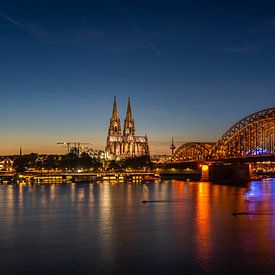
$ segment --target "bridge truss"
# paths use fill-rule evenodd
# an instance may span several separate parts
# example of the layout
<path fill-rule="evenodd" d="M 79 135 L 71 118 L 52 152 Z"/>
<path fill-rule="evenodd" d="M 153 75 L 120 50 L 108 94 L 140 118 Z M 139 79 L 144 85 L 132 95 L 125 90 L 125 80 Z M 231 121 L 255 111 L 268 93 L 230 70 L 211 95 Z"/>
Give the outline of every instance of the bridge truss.
<path fill-rule="evenodd" d="M 206 159 L 209 156 L 211 148 L 213 147 L 215 143 L 192 142 L 191 142 L 182 145 L 178 148 L 177 149 L 174 154 L 173 159 L 177 161 L 202 161 Z"/>
<path fill-rule="evenodd" d="M 238 157 L 255 155 L 270 154 L 274 154 L 274 146 L 275 112 L 275 108 L 272 108 L 264 110 L 252 114 L 244 118 L 235 124 L 229 129 L 225 132 L 212 149 L 211 152 L 211 158 L 218 158 Z"/>
<path fill-rule="evenodd" d="M 174 160 L 183 161 L 190 161 L 231 158 L 238 157 L 245 157 L 261 155 L 275 155 L 275 108 L 271 108 L 256 112 L 242 119 L 228 129 L 216 143 L 202 143 L 190 142 L 182 145 L 175 151 Z"/>

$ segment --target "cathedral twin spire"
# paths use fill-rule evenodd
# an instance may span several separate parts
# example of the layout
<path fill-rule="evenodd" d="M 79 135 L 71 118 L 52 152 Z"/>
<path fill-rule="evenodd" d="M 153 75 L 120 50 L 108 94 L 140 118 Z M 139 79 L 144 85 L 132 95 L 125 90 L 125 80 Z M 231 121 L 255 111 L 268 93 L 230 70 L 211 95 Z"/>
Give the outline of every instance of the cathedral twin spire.
<path fill-rule="evenodd" d="M 118 112 L 117 107 L 116 100 L 116 96 L 114 96 L 114 103 L 113 107 L 112 120 L 119 120 Z"/>
<path fill-rule="evenodd" d="M 124 121 L 124 126 L 123 135 L 126 136 L 131 135 L 135 135 L 135 130 L 134 121 L 132 117 L 131 105 L 130 101 L 130 97 L 128 97 L 128 104 L 127 108 L 126 119 Z"/>
<path fill-rule="evenodd" d="M 107 137 L 106 144 L 106 151 L 110 156 L 114 156 L 117 158 L 126 157 L 140 156 L 149 154 L 149 148 L 147 136 L 135 136 L 135 123 L 132 114 L 130 98 L 129 96 L 128 101 L 126 116 L 124 122 L 123 133 L 121 127 L 117 106 L 116 97 L 114 97 L 114 101 L 112 115 L 110 119 L 109 133 Z"/>
<path fill-rule="evenodd" d="M 109 135 L 120 136 L 121 134 L 121 129 L 120 122 L 116 100 L 116 95 L 114 98 L 114 103 L 113 108 L 112 117 L 110 120 Z M 124 121 L 124 125 L 123 134 L 125 136 L 131 135 L 135 135 L 135 130 L 134 121 L 132 117 L 131 105 L 130 101 L 130 97 L 128 97 L 128 103 L 126 117 Z"/>
<path fill-rule="evenodd" d="M 120 120 L 118 114 L 117 106 L 116 101 L 116 97 L 114 97 L 114 102 L 112 116 L 110 120 L 109 132 L 109 136 L 120 136 L 121 134 L 121 129 Z"/>

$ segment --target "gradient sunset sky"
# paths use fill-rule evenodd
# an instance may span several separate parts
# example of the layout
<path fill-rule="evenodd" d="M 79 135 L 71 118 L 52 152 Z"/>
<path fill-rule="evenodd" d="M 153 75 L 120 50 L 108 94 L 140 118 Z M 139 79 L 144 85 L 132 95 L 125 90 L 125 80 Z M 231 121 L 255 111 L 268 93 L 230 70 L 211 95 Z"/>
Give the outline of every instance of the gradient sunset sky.
<path fill-rule="evenodd" d="M 66 149 L 57 146 L 56 141 L 74 141 L 91 142 L 96 149 L 104 149 L 114 97 L 116 94 L 121 124 L 124 120 L 127 104 L 127 97 L 131 96 L 132 108 L 138 135 L 148 134 L 151 153 L 168 153 L 172 135 L 177 145 L 189 141 L 215 141 L 231 126 L 243 117 L 259 110 L 274 107 L 275 89 L 275 1 L 108 1 L 1 1 L 0 10 L 0 92 L 1 96 L 0 121 L 0 154 L 14 154 L 19 152 L 19 147 L 23 146 L 23 152 L 54 153 L 65 153 Z"/>

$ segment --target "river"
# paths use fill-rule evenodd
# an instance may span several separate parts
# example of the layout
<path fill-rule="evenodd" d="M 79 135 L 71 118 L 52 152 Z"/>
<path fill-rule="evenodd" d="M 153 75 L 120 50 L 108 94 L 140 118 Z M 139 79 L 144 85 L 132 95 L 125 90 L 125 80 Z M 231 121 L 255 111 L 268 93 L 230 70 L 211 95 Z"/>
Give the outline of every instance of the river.
<path fill-rule="evenodd" d="M 114 183 L 31 185 L 0 185 L 0 274 L 74 274 L 78 273 L 101 274 L 243 274 L 247 272 L 254 273 L 271 274 L 275 268 L 275 214 L 275 179 L 271 180 L 255 181 L 241 187 L 206 183 L 177 181 L 167 181 L 144 184 Z M 235 217 L 231 213 L 236 210 L 238 212 L 249 212 L 257 215 L 240 215 Z M 153 202 L 142 203 L 145 199 Z"/>

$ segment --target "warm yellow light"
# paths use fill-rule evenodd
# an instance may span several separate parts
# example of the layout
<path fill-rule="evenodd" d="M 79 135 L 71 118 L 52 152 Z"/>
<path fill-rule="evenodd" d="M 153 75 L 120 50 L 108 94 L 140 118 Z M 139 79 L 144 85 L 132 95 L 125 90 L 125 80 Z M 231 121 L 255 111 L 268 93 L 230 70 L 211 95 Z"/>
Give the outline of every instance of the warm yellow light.
<path fill-rule="evenodd" d="M 209 168 L 208 165 L 202 165 L 202 171 L 206 172 L 206 170 L 207 172 Z"/>

